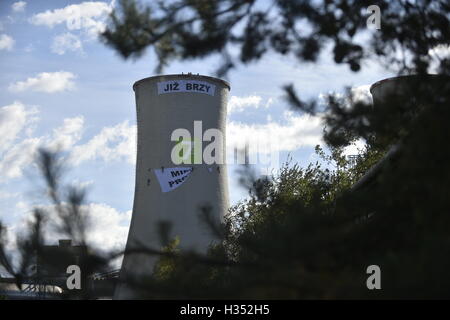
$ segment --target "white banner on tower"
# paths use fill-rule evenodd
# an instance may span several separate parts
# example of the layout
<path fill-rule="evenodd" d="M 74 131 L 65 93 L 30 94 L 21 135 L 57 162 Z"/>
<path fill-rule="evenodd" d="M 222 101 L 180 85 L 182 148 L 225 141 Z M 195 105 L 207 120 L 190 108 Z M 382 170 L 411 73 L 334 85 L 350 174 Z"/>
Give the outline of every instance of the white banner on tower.
<path fill-rule="evenodd" d="M 200 93 L 209 95 L 214 96 L 215 92 L 215 85 L 211 83 L 205 81 L 191 80 L 171 80 L 169 81 L 157 82 L 158 95 L 163 94 L 181 92 L 185 92 Z"/>
<path fill-rule="evenodd" d="M 191 173 L 193 169 L 192 167 L 175 167 L 171 168 L 154 169 L 155 174 L 159 182 L 162 192 L 167 192 L 171 191 L 175 189 L 185 182 L 188 177 Z"/>

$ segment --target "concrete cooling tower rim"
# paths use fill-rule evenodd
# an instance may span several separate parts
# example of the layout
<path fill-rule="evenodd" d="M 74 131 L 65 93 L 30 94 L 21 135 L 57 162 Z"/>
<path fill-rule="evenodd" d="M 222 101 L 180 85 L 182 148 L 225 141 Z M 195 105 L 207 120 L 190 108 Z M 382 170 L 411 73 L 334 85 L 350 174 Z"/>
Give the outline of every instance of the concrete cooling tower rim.
<path fill-rule="evenodd" d="M 422 77 L 428 79 L 438 79 L 440 78 L 449 80 L 450 78 L 449 76 L 436 74 L 428 74 L 424 75 L 407 75 L 392 77 L 387 78 L 376 82 L 370 86 L 370 93 L 373 94 L 373 92 L 372 92 L 374 88 L 387 82 L 392 82 L 401 80 L 405 80 L 417 78 Z"/>
<path fill-rule="evenodd" d="M 201 80 L 206 80 L 220 83 L 224 85 L 230 90 L 230 85 L 227 81 L 217 78 L 209 76 L 190 74 L 172 74 L 168 75 L 161 75 L 144 78 L 135 82 L 133 85 L 133 89 L 135 92 L 136 87 L 143 82 L 148 81 L 160 79 L 162 80 L 166 80 L 175 79 L 180 80 L 180 78 L 192 79 L 195 78 Z"/>

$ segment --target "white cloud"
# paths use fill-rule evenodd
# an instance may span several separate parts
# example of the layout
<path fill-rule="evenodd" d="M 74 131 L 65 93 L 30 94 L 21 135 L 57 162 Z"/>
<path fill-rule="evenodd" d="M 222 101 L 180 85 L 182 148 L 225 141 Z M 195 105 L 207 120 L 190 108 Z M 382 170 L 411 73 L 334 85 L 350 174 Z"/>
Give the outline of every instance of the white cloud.
<path fill-rule="evenodd" d="M 27 3 L 24 1 L 20 1 L 13 3 L 11 7 L 14 12 L 23 12 L 25 10 Z"/>
<path fill-rule="evenodd" d="M 44 147 L 51 150 L 69 151 L 68 162 L 74 166 L 86 161 L 99 159 L 105 161 L 126 161 L 134 166 L 136 155 L 136 125 L 130 125 L 125 121 L 114 126 L 102 128 L 100 132 L 85 143 L 80 144 L 84 129 L 84 117 L 80 116 L 63 119 L 62 125 L 43 135 L 32 137 L 32 132 L 38 119 L 38 111 L 36 107 L 28 107 L 18 102 L 0 108 L 0 182 L 22 176 L 24 168 L 33 165 L 37 148 Z"/>
<path fill-rule="evenodd" d="M 41 142 L 41 138 L 28 138 L 14 145 L 3 154 L 0 163 L 0 172 L 2 172 L 0 179 L 7 179 L 16 178 L 22 176 L 24 168 L 33 162 L 35 154 Z"/>
<path fill-rule="evenodd" d="M 85 213 L 88 221 L 87 243 L 96 249 L 104 251 L 115 250 L 123 250 L 125 247 L 132 211 L 121 212 L 114 208 L 104 203 L 90 203 L 82 205 L 80 209 Z M 32 210 L 33 206 L 26 202 L 18 202 L 18 209 L 22 214 L 22 218 L 15 223 L 12 227 L 16 234 L 21 234 L 26 228 L 28 224 L 34 219 L 33 215 L 27 214 Z M 45 241 L 48 243 L 56 243 L 60 239 L 68 236 L 60 234 L 53 228 L 47 228 L 45 234 Z M 58 218 L 53 206 L 49 205 L 40 205 L 39 207 L 49 214 L 47 221 L 51 223 L 58 223 Z"/>
<path fill-rule="evenodd" d="M 53 41 L 51 48 L 52 52 L 56 53 L 57 54 L 62 55 L 66 53 L 66 51 L 71 51 L 83 53 L 83 50 L 82 43 L 78 36 L 75 35 L 71 33 L 66 33 L 59 35 L 54 38 Z"/>
<path fill-rule="evenodd" d="M 450 58 L 450 45 L 448 45 L 440 44 L 429 50 L 428 53 L 432 58 L 429 69 L 429 73 L 439 73 L 440 65 L 442 60 Z"/>
<path fill-rule="evenodd" d="M 82 136 L 82 132 L 84 124 L 84 119 L 81 115 L 77 117 L 64 119 L 63 125 L 53 130 L 53 137 L 47 145 L 47 147 L 53 150 L 67 150 L 80 140 Z"/>
<path fill-rule="evenodd" d="M 370 89 L 371 85 L 362 85 L 360 86 L 352 87 L 351 90 L 352 97 L 354 102 L 360 102 L 372 104 L 372 96 L 370 92 Z"/>
<path fill-rule="evenodd" d="M 0 109 L 0 181 L 12 178 L 16 178 L 21 176 L 23 172 L 23 168 L 32 162 L 35 152 L 42 138 L 24 138 L 23 134 L 31 134 L 28 130 L 38 119 L 36 115 L 38 111 L 36 107 L 27 107 L 19 102 L 14 102 L 13 104 L 5 106 Z"/>
<path fill-rule="evenodd" d="M 5 34 L 1 34 L 3 35 L 0 35 L 0 50 L 6 50 L 10 51 L 14 47 L 15 41 L 13 38 Z"/>
<path fill-rule="evenodd" d="M 44 72 L 39 74 L 35 77 L 28 78 L 24 81 L 20 81 L 10 85 L 8 89 L 14 92 L 20 92 L 28 90 L 39 92 L 53 93 L 68 90 L 74 89 L 74 83 L 72 80 L 77 77 L 73 73 L 64 71 L 60 71 L 58 72 Z"/>
<path fill-rule="evenodd" d="M 364 140 L 362 139 L 358 139 L 350 145 L 344 148 L 343 153 L 343 155 L 347 156 L 356 155 L 361 153 L 365 150 L 366 144 Z"/>
<path fill-rule="evenodd" d="M 121 212 L 105 204 L 99 203 L 91 203 L 85 206 L 89 213 L 90 221 L 90 229 L 88 233 L 88 242 L 95 247 L 104 250 L 123 250 L 125 247 L 126 239 L 131 219 L 131 211 Z"/>
<path fill-rule="evenodd" d="M 230 99 L 228 103 L 228 113 L 230 114 L 236 112 L 241 112 L 246 108 L 250 107 L 257 108 L 260 106 L 261 98 L 260 96 L 256 96 L 252 95 L 252 96 L 243 97 L 233 96 Z"/>
<path fill-rule="evenodd" d="M 136 125 L 129 125 L 128 121 L 125 121 L 113 127 L 105 127 L 95 136 L 85 144 L 74 147 L 71 156 L 71 162 L 75 164 L 90 160 L 99 159 L 106 161 L 119 160 L 123 159 L 132 164 L 135 164 L 136 154 Z"/>
<path fill-rule="evenodd" d="M 38 111 L 36 107 L 28 107 L 19 102 L 14 102 L 13 104 L 0 108 L 0 173 L 0 181 L 21 177 L 23 174 L 23 170 L 34 162 L 36 152 L 39 147 L 45 147 L 54 150 L 66 151 L 72 147 L 81 139 L 84 122 L 84 118 L 80 116 L 71 118 L 64 119 L 61 126 L 53 130 L 52 134 L 43 135 L 38 137 L 31 137 L 33 127 L 38 120 L 37 115 Z"/>
<path fill-rule="evenodd" d="M 319 102 L 326 105 L 328 95 L 332 95 L 339 99 L 344 99 L 345 105 L 347 107 L 351 107 L 352 103 L 361 102 L 369 104 L 372 104 L 372 96 L 370 90 L 371 85 L 362 85 L 358 86 L 350 87 L 350 98 L 347 92 L 345 94 L 341 92 L 335 93 L 337 92 L 329 92 L 326 94 L 323 93 L 319 94 Z"/>
<path fill-rule="evenodd" d="M 51 28 L 59 24 L 65 24 L 68 30 L 84 30 L 89 36 L 93 37 L 104 30 L 105 26 L 105 22 L 114 5 L 114 2 L 109 3 L 97 1 L 96 2 L 90 1 L 89 1 L 78 4 L 69 5 L 61 9 L 49 10 L 34 15 L 30 20 L 31 23 L 37 25 L 43 25 Z"/>
<path fill-rule="evenodd" d="M 248 143 L 250 149 L 250 153 L 255 152 L 262 154 L 285 151 L 292 151 L 304 146 L 314 146 L 322 143 L 322 136 L 323 124 L 320 115 L 316 116 L 304 115 L 296 115 L 291 112 L 284 112 L 283 122 L 277 122 L 270 120 L 263 124 L 249 124 L 230 121 L 227 125 L 227 146 L 232 148 L 236 147 L 241 148 L 243 144 Z"/>
<path fill-rule="evenodd" d="M 450 56 L 450 46 L 448 45 L 441 44 L 439 45 L 438 45 L 428 51 L 428 54 L 434 57 L 436 57 L 440 59 L 446 58 Z"/>
<path fill-rule="evenodd" d="M 1 107 L 0 110 L 0 152 L 5 151 L 23 130 L 37 120 L 35 116 L 38 112 L 36 108 L 32 107 L 27 109 L 24 104 L 18 102 L 14 102 L 13 104 Z"/>

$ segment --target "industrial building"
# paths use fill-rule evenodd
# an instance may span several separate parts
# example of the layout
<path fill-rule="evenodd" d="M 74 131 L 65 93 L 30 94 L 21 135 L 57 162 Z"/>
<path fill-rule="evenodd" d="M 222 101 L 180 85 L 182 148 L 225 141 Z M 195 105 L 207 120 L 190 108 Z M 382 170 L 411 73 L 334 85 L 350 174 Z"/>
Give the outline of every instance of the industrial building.
<path fill-rule="evenodd" d="M 41 247 L 33 258 L 34 262 L 29 276 L 21 280 L 20 291 L 15 278 L 0 278 L 0 296 L 4 296 L 8 299 L 34 299 L 38 300 L 47 299 L 93 299 L 110 298 L 113 294 L 118 276 L 118 270 L 106 272 L 81 273 L 81 286 L 80 290 L 69 290 L 67 287 L 67 277 L 68 279 L 67 267 L 71 265 L 75 265 L 79 266 L 81 270 L 89 269 L 87 266 L 88 251 L 86 246 L 73 244 L 70 239 L 61 239 L 57 245 L 48 245 Z"/>

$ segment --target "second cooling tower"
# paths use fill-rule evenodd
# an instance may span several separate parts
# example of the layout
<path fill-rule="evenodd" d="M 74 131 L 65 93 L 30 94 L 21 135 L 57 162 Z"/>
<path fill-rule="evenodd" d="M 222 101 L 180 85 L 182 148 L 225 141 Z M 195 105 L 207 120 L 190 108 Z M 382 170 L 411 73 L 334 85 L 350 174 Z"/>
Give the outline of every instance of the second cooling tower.
<path fill-rule="evenodd" d="M 169 75 L 146 78 L 136 82 L 133 87 L 136 96 L 137 118 L 137 156 L 135 193 L 132 217 L 120 278 L 115 295 L 116 299 L 139 298 L 129 280 L 133 281 L 152 274 L 157 256 L 134 252 L 143 247 L 161 250 L 161 240 L 158 228 L 162 225 L 170 225 L 170 238 L 179 237 L 181 249 L 193 249 L 200 252 L 205 252 L 207 248 L 215 239 L 210 229 L 199 217 L 201 207 L 209 207 L 211 216 L 216 223 L 220 222 L 228 207 L 228 197 L 226 168 L 224 163 L 225 155 L 225 142 L 226 106 L 230 88 L 227 82 L 214 77 L 187 75 Z M 212 163 L 202 153 L 214 142 L 213 158 L 223 160 Z"/>

